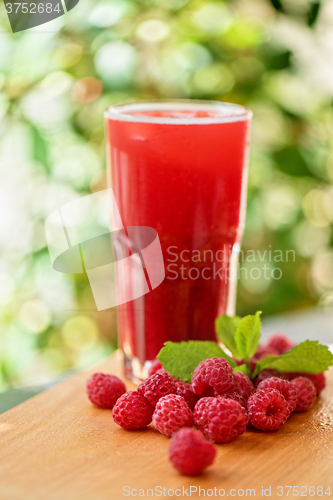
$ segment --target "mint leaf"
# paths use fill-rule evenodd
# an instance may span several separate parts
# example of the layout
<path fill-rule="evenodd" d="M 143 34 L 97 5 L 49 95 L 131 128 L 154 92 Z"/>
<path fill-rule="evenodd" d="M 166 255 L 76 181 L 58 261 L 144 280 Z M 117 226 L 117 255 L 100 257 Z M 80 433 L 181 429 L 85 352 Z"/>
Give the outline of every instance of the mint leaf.
<path fill-rule="evenodd" d="M 313 374 L 317 374 L 327 370 L 329 366 L 333 365 L 333 355 L 329 350 L 327 346 L 322 345 L 317 341 L 306 340 L 280 356 L 274 356 L 270 355 L 257 363 L 253 376 L 257 376 L 264 368 L 276 369 L 282 372 L 303 372 Z"/>
<path fill-rule="evenodd" d="M 248 361 L 250 357 L 254 355 L 256 351 L 259 344 L 260 335 L 261 329 L 261 323 L 260 319 L 261 311 L 257 311 L 255 315 L 248 315 L 241 319 L 236 329 L 235 336 L 235 341 L 238 353 L 240 357 L 247 361 Z"/>
<path fill-rule="evenodd" d="M 199 341 L 191 340 L 189 341 L 176 342 L 167 341 L 157 357 L 162 364 L 165 370 L 169 371 L 171 375 L 181 379 L 179 380 L 190 382 L 194 370 L 201 361 L 213 357 L 224 357 L 233 367 L 237 366 L 234 362 L 221 348 L 215 341 Z"/>
<path fill-rule="evenodd" d="M 237 366 L 233 368 L 233 371 L 236 372 L 242 372 L 249 377 L 251 376 L 250 371 L 246 364 L 242 364 L 242 365 Z"/>
<path fill-rule="evenodd" d="M 235 335 L 236 329 L 241 320 L 239 316 L 232 317 L 225 314 L 216 319 L 215 324 L 215 329 L 217 336 L 218 340 L 223 343 L 236 359 L 241 359 L 238 352 L 235 340 Z"/>

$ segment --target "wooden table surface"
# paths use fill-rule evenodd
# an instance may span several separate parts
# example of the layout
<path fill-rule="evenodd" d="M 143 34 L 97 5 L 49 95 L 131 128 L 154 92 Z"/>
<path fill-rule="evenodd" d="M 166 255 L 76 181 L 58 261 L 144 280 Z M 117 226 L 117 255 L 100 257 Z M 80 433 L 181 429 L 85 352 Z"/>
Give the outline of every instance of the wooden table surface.
<path fill-rule="evenodd" d="M 245 490 L 255 489 L 255 497 L 264 498 L 261 490 L 271 487 L 271 499 L 287 498 L 288 486 L 294 486 L 295 496 L 299 492 L 315 498 L 328 498 L 305 488 L 322 486 L 325 493 L 329 485 L 333 494 L 333 370 L 328 373 L 328 385 L 311 410 L 302 414 L 293 414 L 282 429 L 276 432 L 264 433 L 253 430 L 249 431 L 232 443 L 217 446 L 218 452 L 215 462 L 203 475 L 193 478 L 181 476 L 170 465 L 167 454 L 169 439 L 160 434 L 151 427 L 143 431 L 125 431 L 113 423 L 110 410 L 99 410 L 91 405 L 85 394 L 85 381 L 96 368 L 90 372 L 81 373 L 31 399 L 0 416 L 0 500 L 16 499 L 33 500 L 118 500 L 135 496 L 142 498 L 171 498 L 173 493 L 182 498 L 203 498 L 203 488 L 207 497 L 218 498 L 225 492 L 225 497 L 250 498 L 250 492 Z M 121 375 L 121 359 L 118 353 L 99 366 L 97 370 Z M 131 390 L 135 386 L 127 381 L 127 388 Z M 282 497 L 277 494 L 282 491 L 278 486 L 284 486 Z M 291 489 L 288 498 L 294 498 Z"/>

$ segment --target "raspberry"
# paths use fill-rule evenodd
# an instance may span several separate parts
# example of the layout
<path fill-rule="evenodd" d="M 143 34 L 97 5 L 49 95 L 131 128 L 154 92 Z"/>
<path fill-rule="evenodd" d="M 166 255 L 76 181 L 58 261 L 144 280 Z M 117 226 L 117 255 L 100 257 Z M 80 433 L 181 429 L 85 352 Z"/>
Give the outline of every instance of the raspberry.
<path fill-rule="evenodd" d="M 304 376 L 310 380 L 311 380 L 315 387 L 317 392 L 317 395 L 319 395 L 326 385 L 326 382 L 324 373 L 320 373 L 318 374 L 305 374 L 301 375 Z"/>
<path fill-rule="evenodd" d="M 255 389 L 251 381 L 248 376 L 241 372 L 235 372 L 234 375 L 235 383 L 234 392 L 238 393 L 246 402 L 250 396 L 255 390 Z"/>
<path fill-rule="evenodd" d="M 324 373 L 315 374 L 303 373 L 289 372 L 284 374 L 288 380 L 291 380 L 295 378 L 300 376 L 305 377 L 312 381 L 316 388 L 317 394 L 318 396 L 326 386 L 326 382 Z"/>
<path fill-rule="evenodd" d="M 190 408 L 192 411 L 194 407 L 199 398 L 193 391 L 192 387 L 189 383 L 180 381 L 178 381 L 174 384 L 176 384 L 176 388 L 177 394 L 183 397 Z"/>
<path fill-rule="evenodd" d="M 294 378 L 290 383 L 296 387 L 298 399 L 295 411 L 305 411 L 309 409 L 313 404 L 316 398 L 317 391 L 314 385 L 311 380 L 306 377 L 301 376 Z"/>
<path fill-rule="evenodd" d="M 237 401 L 246 411 L 247 406 L 246 401 L 239 393 L 233 392 L 231 393 L 226 393 L 220 396 L 221 397 L 225 399 L 233 400 Z"/>
<path fill-rule="evenodd" d="M 234 391 L 234 377 L 232 368 L 224 358 L 214 357 L 200 362 L 198 366 L 195 369 L 192 378 L 192 384 L 193 390 L 196 394 L 200 394 L 212 387 L 217 393 L 221 394 Z"/>
<path fill-rule="evenodd" d="M 153 375 L 159 370 L 163 367 L 162 366 L 161 362 L 157 359 L 156 359 L 152 361 L 148 371 L 148 375 L 149 377 Z"/>
<path fill-rule="evenodd" d="M 183 427 L 191 427 L 193 424 L 193 415 L 188 405 L 183 397 L 175 394 L 169 394 L 159 399 L 157 403 L 152 418 L 154 426 L 161 433 L 169 437 Z"/>
<path fill-rule="evenodd" d="M 258 376 L 256 379 L 255 383 L 256 387 L 258 386 L 260 382 L 269 378 L 274 377 L 283 378 L 283 374 L 277 370 L 273 369 L 264 369 Z"/>
<path fill-rule="evenodd" d="M 216 454 L 216 450 L 213 444 L 205 439 L 200 432 L 189 428 L 183 428 L 176 432 L 171 439 L 169 449 L 169 457 L 172 464 L 179 472 L 186 475 L 193 476 L 200 474 L 206 468 L 213 463 Z"/>
<path fill-rule="evenodd" d="M 275 349 L 279 355 L 284 353 L 289 350 L 293 348 L 295 345 L 288 337 L 282 334 L 278 333 L 277 333 L 273 335 L 268 339 L 268 341 L 265 346 L 267 349 L 271 348 Z"/>
<path fill-rule="evenodd" d="M 146 397 L 152 406 L 155 407 L 159 399 L 164 396 L 168 394 L 175 394 L 176 392 L 175 378 L 171 377 L 169 373 L 165 372 L 158 372 L 153 375 L 144 381 L 139 385 L 137 390 L 139 394 Z"/>
<path fill-rule="evenodd" d="M 161 369 L 160 367 L 159 371 L 158 369 L 156 373 L 168 373 L 169 375 L 169 372 L 162 367 Z M 173 376 L 172 378 L 174 378 Z"/>
<path fill-rule="evenodd" d="M 128 391 L 118 399 L 113 409 L 112 415 L 115 422 L 116 423 L 123 428 L 128 429 L 142 429 L 151 423 L 154 409 L 150 404 L 147 399 L 136 391 Z"/>
<path fill-rule="evenodd" d="M 248 417 L 246 411 L 238 402 L 231 399 L 226 399 L 221 396 L 214 398 L 201 398 L 196 405 L 194 409 L 194 422 L 197 428 L 202 431 L 205 436 L 212 441 L 218 443 L 226 443 L 232 441 L 245 432 L 248 421 Z"/>
<path fill-rule="evenodd" d="M 290 413 L 294 411 L 296 407 L 297 401 L 297 391 L 293 385 L 289 381 L 281 379 L 277 377 L 271 377 L 264 380 L 258 385 L 257 390 L 265 389 L 270 388 L 277 389 L 284 397 L 287 403 Z"/>
<path fill-rule="evenodd" d="M 88 397 L 92 403 L 98 407 L 106 409 L 111 409 L 115 404 L 117 400 L 120 396 L 126 392 L 126 389 L 124 384 L 117 376 L 100 373 L 94 373 L 91 377 L 87 382 L 86 388 Z"/>
<path fill-rule="evenodd" d="M 287 402 L 282 394 L 276 389 L 267 388 L 256 391 L 249 399 L 247 403 L 248 414 L 252 425 L 256 428 L 265 431 L 271 431 L 276 430 L 284 424 L 290 414 Z"/>

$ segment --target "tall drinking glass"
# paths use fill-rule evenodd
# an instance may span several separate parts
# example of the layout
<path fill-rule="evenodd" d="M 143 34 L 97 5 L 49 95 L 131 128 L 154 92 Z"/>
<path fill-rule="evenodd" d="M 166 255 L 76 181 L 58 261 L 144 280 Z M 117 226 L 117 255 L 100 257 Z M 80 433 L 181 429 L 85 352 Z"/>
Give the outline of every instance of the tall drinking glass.
<path fill-rule="evenodd" d="M 125 372 L 127 376 L 139 379 L 146 376 L 148 367 L 166 341 L 201 340 L 215 340 L 214 319 L 223 313 L 234 314 L 237 273 L 237 258 L 244 224 L 247 176 L 247 158 L 251 112 L 240 105 L 217 102 L 188 100 L 156 101 L 120 104 L 109 107 L 105 114 L 109 181 L 112 188 L 125 231 L 130 255 L 137 253 L 142 271 L 142 283 L 131 284 L 137 289 L 136 298 L 118 305 L 119 340 L 125 356 Z M 160 247 L 163 269 L 159 281 L 154 280 L 154 262 L 149 262 L 149 251 L 143 251 L 154 239 L 155 261 Z M 121 296 L 128 276 L 117 274 L 117 287 Z"/>

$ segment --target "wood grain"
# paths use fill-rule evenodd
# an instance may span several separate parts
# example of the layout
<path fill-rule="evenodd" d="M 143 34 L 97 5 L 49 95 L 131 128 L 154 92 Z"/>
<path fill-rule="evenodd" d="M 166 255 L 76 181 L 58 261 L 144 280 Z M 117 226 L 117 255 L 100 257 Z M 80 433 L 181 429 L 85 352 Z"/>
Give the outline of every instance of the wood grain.
<path fill-rule="evenodd" d="M 277 496 L 277 486 L 324 486 L 324 492 L 329 485 L 333 494 L 333 371 L 329 371 L 328 385 L 312 409 L 303 414 L 293 414 L 283 428 L 276 432 L 267 433 L 251 430 L 232 443 L 217 446 L 218 452 L 216 462 L 204 474 L 196 478 L 183 477 L 174 470 L 169 463 L 167 454 L 169 439 L 150 428 L 144 431 L 125 431 L 114 424 L 109 410 L 100 410 L 92 406 L 85 395 L 85 383 L 90 372 L 81 373 L 0 416 L 0 499 L 45 500 L 119 500 L 125 497 L 123 487 L 135 488 L 138 498 L 140 492 L 155 498 L 171 498 L 172 492 L 167 491 L 185 488 L 189 496 L 192 485 L 192 498 L 203 498 L 203 492 L 194 492 L 194 488 L 214 489 L 212 498 L 218 498 L 219 489 L 225 489 L 225 496 L 241 498 L 242 493 L 230 489 L 256 489 L 256 497 L 262 498 L 261 488 L 272 487 L 271 498 L 287 498 Z M 121 361 L 119 352 L 98 367 L 98 371 L 120 374 Z M 127 389 L 135 387 L 127 381 Z M 183 498 L 183 490 L 176 490 Z M 163 496 L 156 496 L 160 490 Z M 163 488 L 152 491 L 155 487 Z"/>

